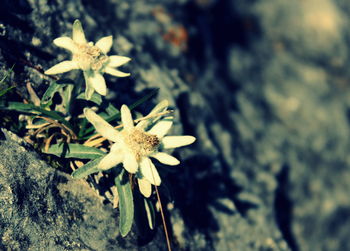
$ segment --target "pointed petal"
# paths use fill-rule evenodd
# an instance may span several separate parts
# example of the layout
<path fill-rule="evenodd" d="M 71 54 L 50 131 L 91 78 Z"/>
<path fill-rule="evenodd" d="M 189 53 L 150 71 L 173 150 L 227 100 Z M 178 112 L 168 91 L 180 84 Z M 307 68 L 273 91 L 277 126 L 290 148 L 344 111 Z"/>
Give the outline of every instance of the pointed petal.
<path fill-rule="evenodd" d="M 105 54 L 107 54 L 110 50 L 112 46 L 113 42 L 113 37 L 111 36 L 107 36 L 105 37 L 104 37 L 98 40 L 96 44 L 94 45 L 96 46 Z"/>
<path fill-rule="evenodd" d="M 77 51 L 77 47 L 72 39 L 68 37 L 61 37 L 54 39 L 53 42 L 56 46 L 66 49 L 72 52 L 72 53 L 76 51 Z"/>
<path fill-rule="evenodd" d="M 92 87 L 90 82 L 89 79 L 88 73 L 84 72 L 82 73 L 84 73 L 84 77 L 86 86 L 85 93 L 85 98 L 86 100 L 90 100 L 94 92 L 94 88 Z"/>
<path fill-rule="evenodd" d="M 130 173 L 136 173 L 138 168 L 138 164 L 135 157 L 131 152 L 128 152 L 124 154 L 124 158 L 123 163 L 124 168 Z"/>
<path fill-rule="evenodd" d="M 85 98 L 86 100 L 90 100 L 91 99 L 94 92 L 94 88 L 90 87 L 92 86 L 86 85 L 85 94 Z"/>
<path fill-rule="evenodd" d="M 149 115 L 158 113 L 164 111 L 168 108 L 169 104 L 168 100 L 163 100 L 155 106 L 149 114 Z"/>
<path fill-rule="evenodd" d="M 140 179 L 138 179 L 139 191 L 140 189 L 141 194 L 143 194 L 146 198 L 150 197 L 150 196 L 152 192 L 152 187 L 151 183 L 144 178 Z"/>
<path fill-rule="evenodd" d="M 113 148 L 113 146 L 109 154 L 106 155 L 100 162 L 98 166 L 98 168 L 103 170 L 107 170 L 114 167 L 123 161 L 123 156 L 122 151 L 119 150 L 119 146 L 116 144 L 112 145 L 118 147 L 118 150 L 112 150 Z"/>
<path fill-rule="evenodd" d="M 149 158 L 146 157 L 142 159 L 140 163 L 140 170 L 143 176 L 152 184 L 158 186 L 161 184 L 161 180 L 157 170 L 152 162 Z"/>
<path fill-rule="evenodd" d="M 109 60 L 108 67 L 114 68 L 112 67 L 118 67 L 130 61 L 131 59 L 131 58 L 123 56 L 111 55 L 113 56 L 109 56 Z M 97 47 L 97 44 L 96 45 Z"/>
<path fill-rule="evenodd" d="M 188 145 L 193 143 L 196 139 L 195 137 L 191 136 L 167 136 L 163 138 L 162 141 L 163 148 L 167 149 L 170 148 L 175 148 Z"/>
<path fill-rule="evenodd" d="M 77 69 L 79 68 L 76 62 L 72 61 L 64 61 L 55 65 L 49 69 L 45 71 L 45 74 L 50 75 L 52 75 L 67 72 L 72 70 Z"/>
<path fill-rule="evenodd" d="M 105 81 L 104 77 L 100 74 L 96 72 L 91 73 L 93 74 L 88 75 L 88 81 L 89 81 L 91 86 L 95 89 L 96 92 L 103 96 L 106 96 L 107 92 L 106 82 Z"/>
<path fill-rule="evenodd" d="M 73 31 L 72 33 L 73 41 L 79 44 L 83 44 L 87 43 L 83 29 L 80 21 L 79 20 L 75 20 L 73 24 Z"/>
<path fill-rule="evenodd" d="M 155 106 L 152 110 L 147 116 L 151 116 L 164 111 L 168 108 L 169 103 L 168 100 L 163 100 Z M 136 126 L 136 128 L 145 129 L 148 125 L 153 123 L 160 118 L 156 117 L 154 118 L 152 118 L 140 121 Z"/>
<path fill-rule="evenodd" d="M 150 156 L 154 158 L 155 158 L 160 162 L 167 165 L 171 165 L 171 166 L 180 164 L 180 161 L 174 157 L 166 153 L 162 152 L 158 152 Z"/>
<path fill-rule="evenodd" d="M 88 108 L 85 108 L 84 110 L 84 114 L 91 124 L 92 123 L 98 133 L 99 133 L 104 137 L 114 142 L 117 142 L 119 139 L 119 132 L 115 129 L 108 123 L 102 118 L 98 115 L 92 110 Z"/>
<path fill-rule="evenodd" d="M 154 220 L 155 222 L 154 212 L 151 211 L 154 211 L 150 209 L 150 204 L 149 206 L 148 200 L 144 199 L 144 205 L 147 217 L 149 227 L 152 231 L 154 228 Z"/>
<path fill-rule="evenodd" d="M 125 77 L 130 76 L 130 73 L 125 73 L 115 69 L 107 66 L 105 69 L 105 73 L 118 77 Z"/>
<path fill-rule="evenodd" d="M 169 116 L 169 117 L 164 118 L 155 124 L 148 132 L 149 133 L 155 135 L 159 138 L 163 138 L 167 133 L 171 127 L 173 123 L 173 117 Z"/>
<path fill-rule="evenodd" d="M 122 123 L 124 127 L 124 129 L 129 130 L 133 128 L 134 126 L 134 125 L 131 113 L 129 109 L 126 105 L 122 105 L 121 110 L 121 117 Z"/>

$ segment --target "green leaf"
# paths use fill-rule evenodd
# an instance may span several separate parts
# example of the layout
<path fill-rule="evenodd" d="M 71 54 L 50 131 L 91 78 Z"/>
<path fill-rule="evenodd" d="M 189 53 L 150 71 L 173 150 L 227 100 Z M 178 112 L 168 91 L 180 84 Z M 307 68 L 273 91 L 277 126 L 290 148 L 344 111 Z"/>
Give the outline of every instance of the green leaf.
<path fill-rule="evenodd" d="M 96 159 L 89 162 L 83 166 L 76 170 L 71 174 L 74 179 L 78 179 L 85 178 L 89 175 L 98 172 L 102 170 L 100 169 L 98 169 L 98 165 L 101 160 L 104 157 L 100 157 Z"/>
<path fill-rule="evenodd" d="M 56 112 L 54 111 L 49 111 L 42 108 L 38 106 L 36 106 L 32 104 L 26 104 L 18 102 L 8 102 L 5 108 L 4 109 L 10 110 L 14 110 L 20 112 L 27 112 L 27 113 L 43 115 L 43 116 L 58 120 L 60 122 L 66 126 L 70 129 L 73 130 L 73 128 L 71 124 L 63 117 Z"/>
<path fill-rule="evenodd" d="M 119 227 L 121 235 L 124 237 L 130 232 L 132 225 L 134 217 L 134 208 L 133 197 L 130 183 L 128 177 L 128 173 L 123 169 L 115 179 L 115 184 L 117 188 L 119 199 L 119 213 L 120 211 L 119 220 Z"/>
<path fill-rule="evenodd" d="M 68 85 L 65 89 L 63 95 L 63 103 L 65 108 L 65 112 L 68 113 L 69 113 L 72 99 L 72 94 L 74 87 L 74 85 Z"/>
<path fill-rule="evenodd" d="M 12 89 L 16 87 L 14 86 L 7 88 L 1 91 L 0 92 L 0 97 L 4 95 Z"/>
<path fill-rule="evenodd" d="M 79 125 L 80 123 L 80 126 L 78 134 L 78 138 L 81 139 L 82 139 L 85 134 L 85 129 L 88 123 L 88 120 L 85 118 L 84 118 L 80 121 Z"/>
<path fill-rule="evenodd" d="M 93 93 L 92 98 L 89 100 L 87 101 L 91 101 L 98 105 L 99 105 L 103 102 L 102 101 L 101 95 L 97 94 L 98 93 Z M 84 92 L 80 94 L 75 98 L 77 99 L 86 100 L 85 98 L 85 94 Z"/>
<path fill-rule="evenodd" d="M 113 105 L 109 102 L 108 103 L 108 104 L 105 110 L 108 114 L 109 116 L 113 116 L 117 114 L 119 114 L 120 111 Z"/>
<path fill-rule="evenodd" d="M 41 107 L 36 106 L 32 104 L 26 104 L 19 102 L 8 102 L 0 106 L 0 111 L 1 109 L 6 110 L 14 110 L 23 113 L 27 113 L 32 114 L 41 115 L 57 120 L 72 130 L 73 130 L 73 128 L 71 124 L 63 117 L 56 112 L 54 111 L 50 111 L 46 110 Z"/>
<path fill-rule="evenodd" d="M 11 110 L 15 110 L 21 112 L 28 112 L 32 110 L 33 110 L 33 105 L 29 104 L 25 104 L 20 102 L 8 102 L 6 107 L 4 107 L 4 109 Z"/>
<path fill-rule="evenodd" d="M 120 111 L 109 102 L 103 102 L 100 107 L 101 110 L 101 108 L 105 111 L 98 114 L 100 116 L 105 120 L 112 116 L 119 115 L 120 115 Z M 104 106 L 105 104 L 105 108 Z"/>
<path fill-rule="evenodd" d="M 59 89 L 60 89 L 66 86 L 65 84 L 59 84 L 55 81 L 53 81 L 49 86 L 42 97 L 41 102 L 42 105 L 47 103 L 52 100 L 53 97 L 55 93 L 59 91 Z"/>
<path fill-rule="evenodd" d="M 0 84 L 1 83 L 6 80 L 6 78 L 11 74 L 9 73 L 13 72 L 13 69 L 15 65 L 14 63 L 11 68 L 7 71 L 6 72 L 2 79 L 0 80 Z"/>
<path fill-rule="evenodd" d="M 155 88 L 155 89 L 150 92 L 150 93 L 146 95 L 142 98 L 137 101 L 130 106 L 129 107 L 130 110 L 132 110 L 136 108 L 138 106 L 144 103 L 157 94 L 159 90 L 159 88 Z"/>
<path fill-rule="evenodd" d="M 47 152 L 48 154 L 52 154 L 59 157 L 68 158 L 89 159 L 93 159 L 104 156 L 105 154 L 104 152 L 94 147 L 90 147 L 78 144 L 53 144 L 55 145 L 51 145 Z"/>

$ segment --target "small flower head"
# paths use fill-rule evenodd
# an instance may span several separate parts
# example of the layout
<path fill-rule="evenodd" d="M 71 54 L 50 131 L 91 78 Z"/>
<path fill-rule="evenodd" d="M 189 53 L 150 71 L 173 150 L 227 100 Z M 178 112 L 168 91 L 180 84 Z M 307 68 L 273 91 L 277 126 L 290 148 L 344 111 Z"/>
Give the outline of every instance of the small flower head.
<path fill-rule="evenodd" d="M 87 41 L 81 24 L 79 20 L 76 20 L 73 25 L 72 38 L 66 37 L 59 37 L 52 42 L 57 46 L 69 50 L 72 54 L 72 59 L 57 64 L 46 71 L 45 74 L 51 75 L 65 72 L 76 69 L 80 69 L 83 71 L 86 84 L 86 92 L 85 90 L 86 99 L 90 99 L 94 91 L 104 96 L 107 94 L 107 90 L 105 81 L 102 75 L 104 73 L 119 77 L 125 77 L 130 75 L 129 73 L 125 73 L 120 71 L 115 68 L 120 66 L 130 61 L 130 58 L 122 56 L 113 55 L 108 57 L 107 54 L 110 50 L 112 46 L 113 40 L 112 36 L 102 37 L 96 44 Z"/>
<path fill-rule="evenodd" d="M 109 153 L 99 162 L 99 168 L 103 170 L 109 169 L 122 162 L 124 167 L 129 173 L 137 173 L 139 187 L 142 194 L 146 197 L 151 196 L 151 184 L 159 186 L 161 182 L 158 172 L 150 158 L 154 158 L 163 164 L 172 165 L 177 165 L 181 162 L 174 157 L 159 150 L 179 147 L 191 144 L 196 140 L 193 136 L 165 136 L 168 131 L 171 127 L 173 122 L 173 117 L 169 116 L 159 120 L 153 116 L 167 109 L 168 101 L 163 101 L 153 109 L 147 117 L 151 118 L 147 120 L 143 120 L 135 126 L 129 109 L 125 104 L 121 109 L 121 117 L 123 125 L 123 130 L 119 131 L 115 129 L 89 108 L 84 108 L 84 113 L 87 119 L 93 124 L 97 131 L 104 137 L 114 142 Z M 145 130 L 150 124 L 154 124 L 150 130 Z"/>

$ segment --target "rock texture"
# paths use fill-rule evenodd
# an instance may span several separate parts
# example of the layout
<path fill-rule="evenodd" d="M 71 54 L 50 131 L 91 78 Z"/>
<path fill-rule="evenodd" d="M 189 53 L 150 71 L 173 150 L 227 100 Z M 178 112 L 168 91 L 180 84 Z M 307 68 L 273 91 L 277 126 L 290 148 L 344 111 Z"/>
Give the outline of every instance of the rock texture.
<path fill-rule="evenodd" d="M 108 98 L 118 105 L 132 103 L 153 88 L 160 88 L 158 100 L 166 98 L 177 108 L 176 116 L 179 122 L 173 133 L 191 134 L 199 138 L 194 146 L 175 152 L 183 161 L 179 168 L 163 170 L 162 175 L 169 173 L 166 185 L 171 192 L 168 216 L 174 248 L 188 250 L 350 250 L 348 239 L 350 232 L 350 200 L 348 194 L 350 184 L 349 133 L 349 55 L 348 51 L 350 4 L 342 0 L 317 0 L 297 1 L 279 0 L 189 1 L 185 0 L 143 1 L 104 0 L 100 1 L 36 0 L 12 1 L 6 0 L 0 16 L 0 63 L 2 72 L 16 63 L 11 81 L 17 84 L 16 91 L 28 96 L 23 83 L 29 80 L 40 94 L 49 81 L 34 69 L 32 65 L 40 65 L 45 69 L 68 57 L 66 52 L 55 47 L 50 41 L 63 34 L 70 35 L 72 22 L 77 18 L 81 20 L 88 38 L 93 41 L 111 33 L 114 37 L 113 51 L 134 58 L 123 70 L 132 72 L 132 78 L 118 79 L 107 76 L 107 85 L 113 89 Z M 106 241 L 117 236 L 114 224 L 115 216 L 108 210 L 103 213 L 113 221 L 101 221 L 97 236 L 84 228 L 85 237 L 77 242 L 76 224 L 91 224 L 82 215 L 95 199 L 87 195 L 68 191 L 69 177 L 40 164 L 44 177 L 30 172 L 31 176 L 25 180 L 27 170 L 34 168 L 22 161 L 29 154 L 15 148 L 4 160 L 12 170 L 19 163 L 22 167 L 17 180 L 8 180 L 14 173 L 2 168 L 4 183 L 1 192 L 6 191 L 9 197 L 3 199 L 0 210 L 9 214 L 10 203 L 19 200 L 17 196 L 30 197 L 35 210 L 16 216 L 18 223 L 7 218 L 7 234 L 3 233 L 1 245 L 11 247 L 52 243 L 44 236 L 28 240 L 27 232 L 15 230 L 18 224 L 29 224 L 30 228 L 57 229 L 57 234 L 50 233 L 59 245 L 90 245 L 87 238 L 101 238 L 101 246 L 89 246 L 96 250 L 109 250 Z M 73 216 L 49 222 L 44 215 L 59 213 L 72 215 L 65 208 L 85 198 Z M 137 245 L 158 245 L 155 250 L 165 248 L 158 221 L 157 234 L 141 241 Z M 49 187 L 67 203 L 56 203 L 54 195 L 39 196 L 34 188 L 39 181 L 42 188 Z M 133 232 L 134 236 L 124 240 L 118 239 L 117 245 L 132 246 L 138 233 Z M 29 181 L 25 188 L 15 193 L 5 184 L 10 182 L 14 188 Z M 76 79 L 82 76 L 79 72 L 64 75 Z M 45 207 L 40 206 L 41 199 L 50 200 Z M 140 107 L 141 112 L 149 110 L 150 105 Z M 63 231 L 60 224 L 71 225 Z M 113 230 L 103 230 L 106 223 Z M 168 191 L 164 186 L 160 188 L 165 195 Z M 52 250 L 61 250 L 58 244 Z"/>
<path fill-rule="evenodd" d="M 84 180 L 74 180 L 68 175 L 56 170 L 49 166 L 32 150 L 11 133 L 4 131 L 6 139 L 0 141 L 0 232 L 0 250 L 7 250 L 139 250 L 137 240 L 132 232 L 128 238 L 124 239 L 119 235 L 116 210 L 112 209 L 111 205 L 103 205 L 102 201 L 95 191 Z M 164 240 L 146 246 L 141 250 L 153 250 L 164 249 L 165 245 Z"/>

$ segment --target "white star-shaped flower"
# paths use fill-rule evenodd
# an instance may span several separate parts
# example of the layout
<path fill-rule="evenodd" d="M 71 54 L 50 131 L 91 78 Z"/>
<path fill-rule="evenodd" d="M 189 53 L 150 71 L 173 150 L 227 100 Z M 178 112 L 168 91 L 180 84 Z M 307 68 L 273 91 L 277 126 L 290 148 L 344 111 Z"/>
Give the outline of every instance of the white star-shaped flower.
<path fill-rule="evenodd" d="M 105 96 L 107 94 L 107 90 L 105 80 L 102 74 L 107 73 L 114 76 L 121 77 L 125 77 L 130 75 L 130 73 L 124 73 L 114 68 L 121 66 L 131 60 L 127 57 L 114 55 L 110 56 L 105 55 L 110 51 L 113 41 L 112 36 L 107 36 L 98 40 L 96 44 L 87 41 L 79 19 L 74 21 L 73 26 L 72 38 L 68 37 L 61 37 L 57 38 L 52 42 L 57 46 L 69 50 L 72 54 L 72 59 L 58 63 L 46 71 L 45 74 L 52 75 L 67 72 L 76 69 L 80 69 L 83 71 L 86 84 L 85 97 L 89 100 L 95 91 L 101 95 Z"/>
<path fill-rule="evenodd" d="M 181 162 L 174 157 L 159 150 L 166 149 L 175 148 L 191 144 L 195 141 L 195 137 L 191 136 L 165 136 L 173 124 L 173 117 L 169 116 L 159 120 L 155 115 L 166 110 L 169 103 L 165 100 L 156 106 L 146 118 L 150 118 L 141 121 L 135 126 L 129 109 L 125 104 L 121 108 L 121 118 L 123 126 L 123 130 L 119 131 L 114 128 L 88 107 L 83 110 L 86 117 L 93 125 L 98 133 L 104 137 L 114 142 L 109 152 L 99 163 L 98 168 L 102 170 L 109 169 L 122 162 L 124 167 L 129 173 L 137 173 L 138 182 L 140 191 L 145 197 L 150 197 L 152 190 L 151 184 L 158 186 L 161 184 L 161 179 L 155 167 L 150 158 L 155 158 L 160 162 L 167 165 L 177 165 Z M 146 131 L 147 127 L 152 124 L 155 124 L 150 129 Z"/>

